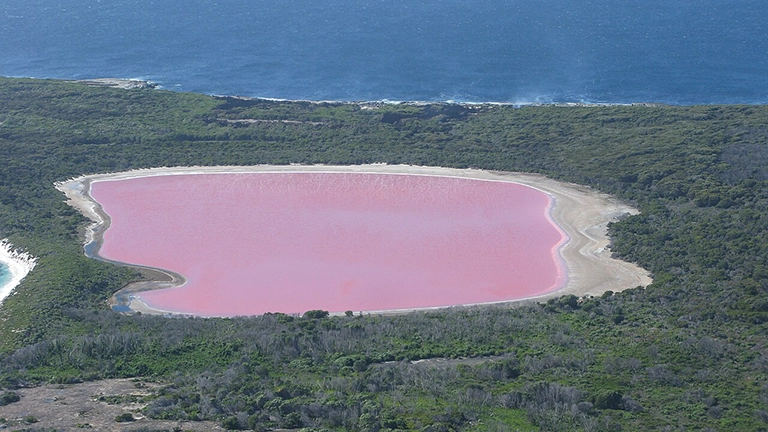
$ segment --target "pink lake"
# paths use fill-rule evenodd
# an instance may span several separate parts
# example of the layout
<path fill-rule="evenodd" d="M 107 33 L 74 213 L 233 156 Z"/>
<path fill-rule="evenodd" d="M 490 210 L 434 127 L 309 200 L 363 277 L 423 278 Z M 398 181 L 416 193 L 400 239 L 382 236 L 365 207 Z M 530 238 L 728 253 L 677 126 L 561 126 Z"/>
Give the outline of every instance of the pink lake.
<path fill-rule="evenodd" d="M 300 313 L 317 308 L 334 312 L 396 310 L 506 301 L 541 295 L 564 286 L 566 275 L 557 251 L 566 238 L 549 216 L 552 198 L 539 190 L 513 183 L 460 178 L 417 175 L 301 172 L 293 173 L 192 174 L 155 176 L 93 182 L 90 193 L 112 220 L 98 255 L 110 260 L 170 270 L 184 276 L 188 282 L 181 287 L 140 293 L 140 298 L 151 307 L 162 310 L 204 316 L 254 315 L 269 312 Z"/>

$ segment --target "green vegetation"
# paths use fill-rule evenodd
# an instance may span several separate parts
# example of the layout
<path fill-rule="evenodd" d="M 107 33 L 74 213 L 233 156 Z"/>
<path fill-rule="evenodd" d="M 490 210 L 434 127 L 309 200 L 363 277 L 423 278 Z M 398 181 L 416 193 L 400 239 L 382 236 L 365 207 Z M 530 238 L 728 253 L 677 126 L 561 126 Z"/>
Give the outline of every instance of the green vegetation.
<path fill-rule="evenodd" d="M 10 391 L 8 392 L 4 392 L 0 398 L 0 406 L 8 405 L 9 404 L 20 401 L 20 397 L 17 393 Z"/>
<path fill-rule="evenodd" d="M 135 419 L 131 413 L 127 412 L 119 415 L 115 417 L 115 422 L 131 422 L 135 421 Z"/>
<path fill-rule="evenodd" d="M 37 267 L 0 308 L 0 385 L 9 392 L 18 386 L 44 382 L 72 382 L 110 377 L 149 377 L 169 383 L 144 411 L 148 417 L 171 419 L 213 419 L 231 429 L 312 428 L 338 430 L 498 431 L 503 430 L 767 430 L 768 420 L 768 106 L 465 107 L 456 105 L 378 105 L 254 101 L 149 90 L 124 91 L 51 81 L 0 79 L 0 145 L 5 159 L 0 167 L 0 234 L 39 258 Z M 155 166 L 308 163 L 351 164 L 381 162 L 535 172 L 592 187 L 635 204 L 643 213 L 610 225 L 612 252 L 653 272 L 652 286 L 576 301 L 569 297 L 518 307 L 457 308 L 395 316 L 329 316 L 320 310 L 298 318 L 281 314 L 229 319 L 167 319 L 149 316 L 125 316 L 109 311 L 104 300 L 126 283 L 139 277 L 135 271 L 84 258 L 78 234 L 87 221 L 67 205 L 52 184 L 77 175 Z"/>

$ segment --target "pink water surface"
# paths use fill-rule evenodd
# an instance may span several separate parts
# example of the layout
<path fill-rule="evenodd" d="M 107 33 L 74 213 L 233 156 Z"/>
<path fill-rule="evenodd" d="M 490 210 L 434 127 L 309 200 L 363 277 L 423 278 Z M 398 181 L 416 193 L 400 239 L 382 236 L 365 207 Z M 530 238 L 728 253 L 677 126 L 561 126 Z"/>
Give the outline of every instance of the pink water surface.
<path fill-rule="evenodd" d="M 187 283 L 181 287 L 142 293 L 140 297 L 149 305 L 162 310 L 206 316 L 254 315 L 269 312 L 296 313 L 314 309 L 363 311 L 433 307 L 503 301 L 539 295 L 561 287 L 566 278 L 556 250 L 565 238 L 549 217 L 551 197 L 533 188 L 511 183 L 431 176 L 343 173 L 250 173 L 246 174 L 200 174 L 156 176 L 93 183 L 91 193 L 112 219 L 99 254 L 107 259 L 170 270 L 186 277 Z"/>

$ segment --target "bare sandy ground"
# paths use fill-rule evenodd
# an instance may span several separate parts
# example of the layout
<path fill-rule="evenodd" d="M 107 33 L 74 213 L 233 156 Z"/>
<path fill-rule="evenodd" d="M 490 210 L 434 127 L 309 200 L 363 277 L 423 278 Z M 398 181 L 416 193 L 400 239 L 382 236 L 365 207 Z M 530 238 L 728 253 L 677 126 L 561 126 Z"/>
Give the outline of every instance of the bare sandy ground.
<path fill-rule="evenodd" d="M 224 431 L 219 425 L 211 421 L 197 422 L 166 421 L 148 419 L 141 412 L 149 398 L 155 397 L 160 384 L 131 379 L 108 379 L 98 381 L 75 384 L 60 385 L 54 384 L 15 390 L 22 400 L 5 406 L 0 406 L 0 417 L 6 420 L 3 425 L 13 430 L 40 430 L 71 431 L 89 430 L 106 431 L 128 431 L 144 428 L 151 430 Z M 116 422 L 116 417 L 125 413 L 131 413 L 136 421 L 130 422 Z M 35 418 L 34 424 L 24 420 Z"/>
<path fill-rule="evenodd" d="M 79 80 L 73 81 L 91 86 L 108 87 L 130 90 L 135 89 L 145 89 L 149 88 L 153 89 L 157 87 L 157 85 L 149 81 L 132 79 L 108 78 L 96 78 L 94 79 Z"/>
<path fill-rule="evenodd" d="M 556 181 L 540 175 L 523 173 L 493 172 L 481 170 L 400 165 L 372 164 L 368 165 L 342 166 L 316 165 L 201 167 L 167 167 L 85 176 L 55 184 L 68 197 L 67 203 L 78 209 L 94 222 L 86 231 L 86 245 L 92 243 L 96 246 L 86 247 L 96 254 L 103 233 L 109 225 L 109 219 L 89 194 L 91 182 L 118 180 L 149 176 L 176 175 L 199 173 L 313 172 L 378 173 L 441 176 L 511 182 L 529 186 L 549 194 L 555 201 L 550 215 L 570 239 L 559 251 L 567 269 L 567 283 L 563 288 L 548 294 L 533 299 L 537 301 L 568 294 L 580 296 L 597 296 L 609 290 L 616 292 L 639 286 L 646 286 L 653 281 L 647 271 L 633 264 L 612 258 L 608 247 L 607 224 L 627 215 L 638 214 L 636 210 L 605 194 L 599 193 L 587 187 Z M 170 312 L 153 309 L 132 295 L 137 292 L 183 284 L 183 276 L 159 269 L 144 269 L 148 271 L 157 271 L 157 282 L 145 281 L 129 285 L 113 298 L 113 303 L 125 305 L 135 312 L 166 314 Z"/>

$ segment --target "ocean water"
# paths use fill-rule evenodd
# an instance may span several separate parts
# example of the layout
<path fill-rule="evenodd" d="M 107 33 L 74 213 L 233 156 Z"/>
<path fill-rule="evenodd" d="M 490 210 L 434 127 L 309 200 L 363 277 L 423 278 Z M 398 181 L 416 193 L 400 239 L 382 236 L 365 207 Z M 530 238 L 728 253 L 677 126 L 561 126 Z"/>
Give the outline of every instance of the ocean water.
<path fill-rule="evenodd" d="M 216 94 L 311 100 L 379 100 L 458 101 L 527 103 L 578 102 L 607 103 L 655 102 L 675 104 L 768 103 L 768 3 L 764 0 L 474 0 L 322 0 L 313 2 L 294 0 L 4 0 L 0 5 L 0 75 L 74 79 L 105 77 L 149 79 L 168 89 Z"/>
<path fill-rule="evenodd" d="M 5 264 L 1 263 L 0 264 L 0 288 L 1 288 L 8 283 L 12 279 L 12 275 L 8 268 Z"/>

